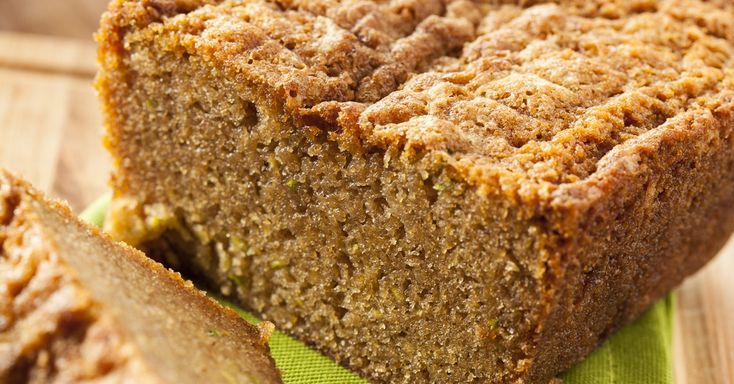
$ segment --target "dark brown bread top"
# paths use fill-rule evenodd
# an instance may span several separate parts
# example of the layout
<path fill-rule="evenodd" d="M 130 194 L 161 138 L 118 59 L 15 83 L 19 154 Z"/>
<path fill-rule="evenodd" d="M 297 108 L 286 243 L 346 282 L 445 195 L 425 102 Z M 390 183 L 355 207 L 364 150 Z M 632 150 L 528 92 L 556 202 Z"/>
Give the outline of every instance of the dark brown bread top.
<path fill-rule="evenodd" d="M 286 0 L 173 1 L 115 1 L 103 25 L 102 58 L 106 49 L 122 49 L 122 38 L 128 48 L 162 36 L 158 44 L 189 59 L 210 62 L 214 72 L 251 84 L 273 102 L 283 103 L 287 118 L 334 132 L 345 142 L 357 142 L 359 148 L 396 146 L 409 156 L 428 153 L 440 157 L 470 184 L 498 188 L 523 201 L 550 200 L 564 184 L 580 183 L 596 173 L 624 171 L 633 172 L 639 161 L 634 156 L 616 157 L 612 154 L 654 139 L 661 132 L 690 124 L 690 120 L 717 120 L 729 110 L 734 88 L 731 58 L 734 46 L 734 6 L 725 1 L 665 0 L 661 1 L 539 1 L 493 2 L 422 0 L 367 1 L 361 0 Z M 125 35 L 125 25 L 136 25 L 138 30 Z M 620 158 L 611 163 L 603 158 Z"/>
<path fill-rule="evenodd" d="M 0 383 L 83 382 L 99 380 L 120 383 L 281 383 L 280 378 L 267 349 L 268 326 L 259 329 L 247 323 L 236 314 L 212 301 L 177 274 L 167 270 L 138 251 L 112 241 L 97 230 L 80 222 L 65 204 L 50 201 L 31 187 L 0 168 Z"/>

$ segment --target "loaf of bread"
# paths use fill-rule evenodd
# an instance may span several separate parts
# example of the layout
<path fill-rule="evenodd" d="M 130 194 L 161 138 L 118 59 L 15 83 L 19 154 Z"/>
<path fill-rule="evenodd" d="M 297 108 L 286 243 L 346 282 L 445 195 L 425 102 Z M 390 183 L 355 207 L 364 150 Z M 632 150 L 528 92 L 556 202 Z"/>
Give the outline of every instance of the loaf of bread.
<path fill-rule="evenodd" d="M 178 275 L 164 268 L 130 247 L 115 243 L 96 229 L 80 222 L 64 204 L 50 201 L 27 184 L 0 169 L 0 382 L 11 384 L 34 383 L 91 383 L 180 384 L 225 383 L 271 384 L 282 383 L 266 345 L 272 325 L 258 329 L 207 297 Z"/>
<path fill-rule="evenodd" d="M 544 1 L 392 0 L 242 0 L 208 1 L 115 0 L 99 32 L 101 68 L 97 84 L 105 110 L 107 142 L 115 161 L 113 205 L 107 228 L 116 236 L 204 279 L 216 289 L 374 382 L 413 383 L 544 383 L 576 362 L 712 258 L 734 227 L 734 62 L 734 8 L 730 2 L 686 0 Z"/>

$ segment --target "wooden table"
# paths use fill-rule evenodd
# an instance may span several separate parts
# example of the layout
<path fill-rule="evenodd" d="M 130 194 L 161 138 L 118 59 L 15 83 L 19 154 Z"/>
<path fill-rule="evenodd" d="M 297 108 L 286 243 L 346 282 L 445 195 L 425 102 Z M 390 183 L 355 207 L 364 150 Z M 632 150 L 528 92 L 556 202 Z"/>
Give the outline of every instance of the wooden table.
<path fill-rule="evenodd" d="M 92 34 L 98 27 L 101 13 L 107 8 L 108 0 L 0 0 L 0 29 L 39 34 L 70 37 L 81 39 L 91 39 Z"/>
<path fill-rule="evenodd" d="M 77 212 L 105 191 L 109 169 L 109 160 L 100 143 L 101 125 L 98 106 L 92 86 L 95 57 L 93 44 L 55 38 L 0 33 L 0 165 L 19 173 L 50 194 L 67 200 Z M 734 240 L 730 242 L 720 255 L 702 271 L 684 283 L 677 293 L 678 305 L 674 325 L 674 365 L 677 383 L 712 383 L 734 384 L 734 275 Z"/>

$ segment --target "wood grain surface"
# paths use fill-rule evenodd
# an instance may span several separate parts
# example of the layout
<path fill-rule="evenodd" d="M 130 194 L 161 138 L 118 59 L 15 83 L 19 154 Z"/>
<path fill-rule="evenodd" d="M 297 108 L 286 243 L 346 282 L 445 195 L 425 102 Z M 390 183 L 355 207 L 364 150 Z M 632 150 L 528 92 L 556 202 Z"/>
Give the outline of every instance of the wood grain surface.
<path fill-rule="evenodd" d="M 0 165 L 22 175 L 50 194 L 67 200 L 77 212 L 107 190 L 106 183 L 109 171 L 109 160 L 101 144 L 101 126 L 99 110 L 92 86 L 94 67 L 94 48 L 92 43 L 7 33 L 0 33 Z M 674 368 L 677 382 L 687 384 L 710 383 L 734 384 L 734 270 L 734 241 L 730 241 L 720 255 L 703 270 L 683 284 L 677 292 L 678 303 L 674 325 Z"/>
<path fill-rule="evenodd" d="M 102 11 L 106 9 L 109 0 L 0 0 L 0 29 L 30 33 L 52 35 L 77 38 L 77 39 L 91 41 L 93 32 L 97 29 Z"/>
<path fill-rule="evenodd" d="M 107 190 L 106 183 L 109 171 L 109 159 L 101 144 L 101 119 L 98 105 L 92 85 L 96 64 L 95 48 L 92 42 L 84 43 L 72 40 L 5 33 L 0 33 L 0 165 L 22 175 L 40 188 L 54 195 L 68 200 L 71 206 L 77 211 Z"/>

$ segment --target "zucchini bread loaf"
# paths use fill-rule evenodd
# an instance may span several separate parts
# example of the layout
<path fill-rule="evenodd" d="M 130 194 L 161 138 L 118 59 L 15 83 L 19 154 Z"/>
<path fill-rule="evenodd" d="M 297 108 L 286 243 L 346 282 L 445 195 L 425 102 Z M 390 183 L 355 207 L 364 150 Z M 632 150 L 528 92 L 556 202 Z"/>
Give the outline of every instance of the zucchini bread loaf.
<path fill-rule="evenodd" d="M 77 220 L 67 206 L 47 199 L 24 182 L 0 169 L 0 382 L 12 384 L 31 383 L 134 383 L 155 384 L 246 383 L 255 384 L 282 383 L 265 344 L 271 328 L 265 326 L 258 330 L 230 310 L 221 307 L 174 273 L 147 258 L 140 252 L 113 242 L 97 230 Z"/>
<path fill-rule="evenodd" d="M 119 0 L 112 3 L 99 32 L 101 70 L 97 82 L 105 112 L 107 143 L 114 158 L 114 199 L 107 227 L 114 235 L 206 281 L 216 289 L 374 382 L 543 383 L 582 359 L 600 343 L 712 258 L 734 228 L 734 64 L 734 9 L 730 2 L 683 0 L 554 1 L 378 0 L 245 0 L 207 1 Z"/>

